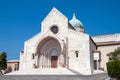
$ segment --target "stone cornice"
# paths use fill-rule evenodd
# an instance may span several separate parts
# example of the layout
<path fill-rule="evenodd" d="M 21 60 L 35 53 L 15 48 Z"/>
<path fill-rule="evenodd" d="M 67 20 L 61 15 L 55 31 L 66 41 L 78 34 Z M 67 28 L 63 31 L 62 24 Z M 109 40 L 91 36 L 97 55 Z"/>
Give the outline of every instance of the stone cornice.
<path fill-rule="evenodd" d="M 105 46 L 112 45 L 116 45 L 120 44 L 120 41 L 109 41 L 107 42 L 97 42 L 96 45 L 99 46 Z"/>

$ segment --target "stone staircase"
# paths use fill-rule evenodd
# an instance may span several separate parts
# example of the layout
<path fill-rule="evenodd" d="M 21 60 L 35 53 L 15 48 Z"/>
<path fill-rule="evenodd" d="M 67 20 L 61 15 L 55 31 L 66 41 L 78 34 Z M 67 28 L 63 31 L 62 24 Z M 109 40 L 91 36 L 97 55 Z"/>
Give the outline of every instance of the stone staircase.
<path fill-rule="evenodd" d="M 40 68 L 38 69 L 33 69 L 27 70 L 23 71 L 25 70 L 21 71 L 15 71 L 11 73 L 7 73 L 6 75 L 75 75 L 77 74 L 65 68 L 46 68 L 42 69 Z"/>
<path fill-rule="evenodd" d="M 107 74 L 105 73 L 90 75 L 83 75 L 76 71 L 71 69 L 61 68 L 56 68 L 58 69 L 54 68 L 50 69 L 46 68 L 44 69 L 32 69 L 25 72 L 26 71 L 16 71 L 11 73 L 5 74 L 7 75 L 2 75 L 0 76 L 0 80 L 109 80 L 109 78 Z"/>
<path fill-rule="evenodd" d="M 108 78 L 107 74 L 103 73 L 102 74 L 88 75 L 4 75 L 0 76 L 0 80 L 109 80 L 109 76 Z"/>
<path fill-rule="evenodd" d="M 36 69 L 25 70 L 24 72 L 24 70 L 20 71 L 15 71 L 11 73 L 7 73 L 6 75 L 83 75 L 81 73 L 77 71 L 72 69 L 62 68 L 40 68 Z M 94 73 L 92 74 L 97 74 L 106 73 L 106 72 L 99 70 L 94 70 Z"/>
<path fill-rule="evenodd" d="M 69 70 L 77 75 L 82 75 L 82 74 L 72 69 L 67 69 Z"/>

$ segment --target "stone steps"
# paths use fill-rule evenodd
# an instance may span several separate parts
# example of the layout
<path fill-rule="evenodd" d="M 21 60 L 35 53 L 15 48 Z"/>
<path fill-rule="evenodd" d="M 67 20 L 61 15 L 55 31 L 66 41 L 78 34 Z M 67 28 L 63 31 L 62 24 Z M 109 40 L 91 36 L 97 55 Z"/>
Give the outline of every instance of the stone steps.
<path fill-rule="evenodd" d="M 11 73 L 5 74 L 8 75 L 77 75 L 75 73 L 65 68 L 57 68 L 53 69 L 55 68 L 50 69 L 46 68 L 47 69 L 35 69 L 27 70 L 23 71 L 25 70 L 21 71 L 16 71 Z"/>
<path fill-rule="evenodd" d="M 102 74 L 90 75 L 84 76 L 86 75 L 4 75 L 0 76 L 0 80 L 108 80 L 109 76 L 108 78 L 107 74 L 103 73 Z"/>
<path fill-rule="evenodd" d="M 72 69 L 62 68 L 38 68 L 40 69 L 35 69 L 25 70 L 19 71 L 15 71 L 11 73 L 7 73 L 6 75 L 83 75 L 77 71 Z M 94 70 L 94 74 L 98 74 L 105 73 L 104 71 L 99 71 L 101 70 L 97 71 L 99 70 L 95 71 Z"/>
<path fill-rule="evenodd" d="M 77 75 L 82 75 L 82 74 L 72 69 L 69 69 L 69 70 Z"/>

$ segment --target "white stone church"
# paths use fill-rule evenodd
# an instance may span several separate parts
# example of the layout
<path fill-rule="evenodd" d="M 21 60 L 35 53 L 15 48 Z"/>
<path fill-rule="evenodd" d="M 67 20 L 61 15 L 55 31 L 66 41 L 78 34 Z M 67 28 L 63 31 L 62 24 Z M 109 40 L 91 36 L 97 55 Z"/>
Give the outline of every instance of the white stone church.
<path fill-rule="evenodd" d="M 84 27 L 81 21 L 77 19 L 77 18 L 74 13 L 73 16 L 74 17 L 70 20 L 68 20 L 68 18 L 55 8 L 54 7 L 41 23 L 41 32 L 24 42 L 24 49 L 20 54 L 20 67 L 19 71 L 23 71 L 21 72 L 28 74 L 31 72 L 32 74 L 36 73 L 40 74 L 44 73 L 45 74 L 52 74 L 52 73 L 59 74 L 63 73 L 65 74 L 70 73 L 71 75 L 73 71 L 75 71 L 81 74 L 86 75 L 91 75 L 95 73 L 96 71 L 100 72 L 101 71 L 106 71 L 106 62 L 108 61 L 108 57 L 105 55 L 120 46 L 120 35 L 119 33 L 115 34 L 104 35 L 92 36 L 92 38 L 89 34 L 85 33 Z M 58 73 L 57 72 L 57 70 L 59 70 Z"/>

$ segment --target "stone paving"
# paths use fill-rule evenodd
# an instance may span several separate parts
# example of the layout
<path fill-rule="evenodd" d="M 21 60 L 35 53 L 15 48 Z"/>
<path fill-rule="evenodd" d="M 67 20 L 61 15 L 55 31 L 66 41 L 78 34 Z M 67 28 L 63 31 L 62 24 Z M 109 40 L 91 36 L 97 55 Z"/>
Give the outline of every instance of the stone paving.
<path fill-rule="evenodd" d="M 87 76 L 85 75 L 4 75 L 0 76 L 0 80 L 109 80 L 109 78 L 107 74 L 105 73 L 101 73 L 103 74 L 88 75 Z"/>

